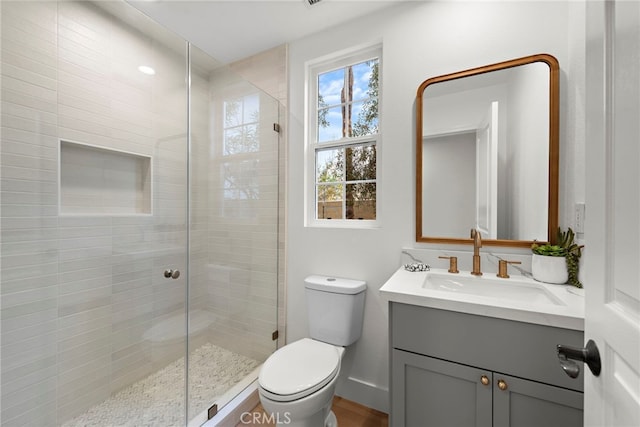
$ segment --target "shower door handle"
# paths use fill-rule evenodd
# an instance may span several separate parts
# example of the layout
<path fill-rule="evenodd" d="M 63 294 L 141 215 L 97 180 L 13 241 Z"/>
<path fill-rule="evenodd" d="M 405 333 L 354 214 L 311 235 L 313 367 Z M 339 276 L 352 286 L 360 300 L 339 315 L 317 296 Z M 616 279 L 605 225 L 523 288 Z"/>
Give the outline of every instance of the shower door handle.
<path fill-rule="evenodd" d="M 167 278 L 178 279 L 180 275 L 180 271 L 176 269 L 177 270 L 170 269 L 166 269 L 164 272 L 164 277 Z"/>

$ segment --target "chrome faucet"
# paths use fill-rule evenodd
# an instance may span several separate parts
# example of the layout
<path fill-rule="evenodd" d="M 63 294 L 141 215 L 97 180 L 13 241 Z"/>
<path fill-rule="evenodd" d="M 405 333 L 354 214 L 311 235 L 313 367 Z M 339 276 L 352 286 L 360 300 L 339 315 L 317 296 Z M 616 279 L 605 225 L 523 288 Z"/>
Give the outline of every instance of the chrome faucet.
<path fill-rule="evenodd" d="M 471 229 L 470 237 L 473 239 L 474 250 L 473 257 L 473 268 L 470 274 L 478 276 L 482 275 L 481 266 L 481 260 L 480 256 L 479 249 L 482 245 L 481 233 L 476 229 Z"/>

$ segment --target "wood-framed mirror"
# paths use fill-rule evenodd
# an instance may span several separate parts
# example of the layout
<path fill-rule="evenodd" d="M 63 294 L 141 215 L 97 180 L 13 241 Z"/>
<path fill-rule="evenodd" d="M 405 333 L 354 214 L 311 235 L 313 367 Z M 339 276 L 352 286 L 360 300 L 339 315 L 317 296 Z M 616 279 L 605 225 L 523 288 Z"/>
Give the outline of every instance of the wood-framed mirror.
<path fill-rule="evenodd" d="M 416 241 L 429 243 L 470 244 L 469 231 L 474 227 L 481 232 L 483 245 L 496 246 L 529 247 L 533 241 L 554 242 L 558 224 L 559 130 L 559 64 L 555 57 L 547 54 L 538 54 L 426 79 L 418 88 L 416 103 Z"/>

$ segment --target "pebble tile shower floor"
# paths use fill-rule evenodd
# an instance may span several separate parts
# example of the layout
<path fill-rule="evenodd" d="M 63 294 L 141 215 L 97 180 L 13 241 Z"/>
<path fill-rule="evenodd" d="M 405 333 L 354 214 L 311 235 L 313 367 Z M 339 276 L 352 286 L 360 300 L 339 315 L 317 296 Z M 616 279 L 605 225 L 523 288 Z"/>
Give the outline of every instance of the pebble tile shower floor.
<path fill-rule="evenodd" d="M 91 408 L 83 414 L 64 423 L 62 427 L 173 427 L 184 426 L 184 390 L 176 391 L 184 381 L 184 357 L 155 373 L 133 384 L 118 392 L 105 401 Z M 189 393 L 190 407 L 200 411 L 209 407 L 216 399 L 249 374 L 259 365 L 258 361 L 232 352 L 217 346 L 207 343 L 190 354 L 189 363 Z"/>

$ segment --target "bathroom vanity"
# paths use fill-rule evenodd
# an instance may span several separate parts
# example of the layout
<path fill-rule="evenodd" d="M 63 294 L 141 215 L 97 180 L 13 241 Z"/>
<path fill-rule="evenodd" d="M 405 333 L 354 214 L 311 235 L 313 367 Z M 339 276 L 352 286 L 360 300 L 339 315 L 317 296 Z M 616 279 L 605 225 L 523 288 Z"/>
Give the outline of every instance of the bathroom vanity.
<path fill-rule="evenodd" d="M 495 279 L 495 273 L 477 277 L 461 272 L 458 276 L 439 269 L 428 272 L 410 272 L 400 269 L 381 287 L 381 294 L 389 301 L 391 425 L 395 427 L 406 426 L 583 426 L 583 368 L 575 379 L 564 373 L 556 354 L 556 344 L 583 347 L 584 299 L 567 286 L 547 285 L 519 276 L 508 279 Z"/>

